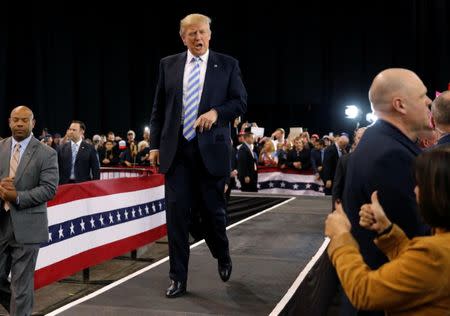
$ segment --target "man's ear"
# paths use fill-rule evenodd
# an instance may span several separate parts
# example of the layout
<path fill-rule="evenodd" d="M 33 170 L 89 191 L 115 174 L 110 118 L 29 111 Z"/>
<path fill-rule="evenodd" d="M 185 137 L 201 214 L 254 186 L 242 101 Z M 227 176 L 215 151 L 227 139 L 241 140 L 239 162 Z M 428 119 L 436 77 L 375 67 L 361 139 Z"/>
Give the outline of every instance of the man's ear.
<path fill-rule="evenodd" d="M 402 114 L 406 114 L 406 109 L 405 104 L 402 99 L 403 98 L 398 97 L 394 97 L 392 101 L 392 105 L 395 111 L 396 111 Z"/>

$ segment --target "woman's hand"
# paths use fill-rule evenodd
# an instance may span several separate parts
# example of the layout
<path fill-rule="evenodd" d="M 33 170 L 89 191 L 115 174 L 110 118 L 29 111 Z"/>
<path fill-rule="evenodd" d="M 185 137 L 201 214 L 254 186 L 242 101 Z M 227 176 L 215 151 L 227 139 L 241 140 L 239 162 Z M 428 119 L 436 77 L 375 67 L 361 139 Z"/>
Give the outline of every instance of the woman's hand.
<path fill-rule="evenodd" d="M 336 203 L 336 210 L 329 214 L 325 222 L 325 235 L 331 238 L 336 237 L 351 230 L 351 224 L 349 220 L 342 207 L 342 203 Z"/>
<path fill-rule="evenodd" d="M 382 207 L 379 202 L 378 198 L 377 191 L 374 191 L 371 196 L 371 203 L 362 205 L 359 213 L 360 219 L 359 223 L 363 227 L 369 230 L 376 231 L 374 232 L 380 233 L 382 232 L 391 225 L 390 221 L 387 217 Z"/>

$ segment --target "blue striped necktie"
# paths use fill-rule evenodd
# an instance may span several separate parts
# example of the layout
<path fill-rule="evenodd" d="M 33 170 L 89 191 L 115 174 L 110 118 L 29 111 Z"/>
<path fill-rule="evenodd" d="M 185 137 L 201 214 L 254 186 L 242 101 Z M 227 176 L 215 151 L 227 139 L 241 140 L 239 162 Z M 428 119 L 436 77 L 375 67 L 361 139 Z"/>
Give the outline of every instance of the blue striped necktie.
<path fill-rule="evenodd" d="M 195 63 L 190 73 L 189 73 L 185 99 L 183 103 L 184 120 L 183 125 L 183 136 L 189 141 L 195 137 L 196 133 L 194 128 L 194 124 L 197 117 L 198 107 L 200 99 L 200 64 L 201 60 L 198 56 L 191 59 L 191 63 Z"/>
<path fill-rule="evenodd" d="M 72 160 L 71 169 L 71 174 L 70 179 L 75 179 L 75 171 L 74 169 L 77 155 L 78 151 L 78 145 L 74 142 L 72 140 L 71 145 Z"/>

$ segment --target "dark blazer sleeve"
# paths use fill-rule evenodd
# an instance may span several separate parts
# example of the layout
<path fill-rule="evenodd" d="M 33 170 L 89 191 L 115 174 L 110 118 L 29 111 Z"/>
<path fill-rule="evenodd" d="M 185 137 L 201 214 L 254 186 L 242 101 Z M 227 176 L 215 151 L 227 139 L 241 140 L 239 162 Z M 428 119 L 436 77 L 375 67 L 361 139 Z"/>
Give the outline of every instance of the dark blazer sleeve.
<path fill-rule="evenodd" d="M 232 147 L 230 153 L 231 157 L 230 155 L 231 165 L 231 170 L 235 170 L 237 167 L 237 152 L 236 148 Z"/>
<path fill-rule="evenodd" d="M 329 180 L 333 181 L 338 159 L 339 159 L 336 146 L 332 145 L 326 149 L 324 153 L 323 170 L 323 181 L 325 182 Z"/>
<path fill-rule="evenodd" d="M 254 161 L 249 152 L 246 148 L 243 148 L 244 144 L 239 148 L 238 152 L 237 161 L 238 179 L 242 179 L 248 176 L 249 177 L 251 176 L 249 168 L 250 165 L 254 166 L 253 165 Z"/>
<path fill-rule="evenodd" d="M 70 143 L 66 143 L 64 144 L 58 148 L 58 155 L 59 177 L 59 184 L 64 184 L 68 182 L 70 175 L 70 170 L 71 156 L 70 158 L 71 153 L 67 151 L 69 147 L 70 149 Z"/>
<path fill-rule="evenodd" d="M 92 179 L 95 180 L 101 179 L 100 178 L 100 166 L 97 153 L 94 146 L 89 146 L 91 147 L 90 152 L 90 158 L 89 156 L 91 169 L 92 175 Z"/>
<path fill-rule="evenodd" d="M 345 155 L 341 156 L 338 161 L 334 178 L 333 182 L 332 193 L 332 200 L 333 210 L 334 208 L 334 204 L 338 199 L 342 201 L 343 192 L 345 184 L 345 177 L 347 162 L 349 157 L 349 153 Z"/>
<path fill-rule="evenodd" d="M 53 198 L 56 192 L 58 181 L 58 173 L 57 154 L 54 149 L 40 148 L 41 155 L 46 157 L 42 161 L 41 170 L 34 170 L 34 172 L 39 172 L 39 180 L 36 186 L 28 190 L 18 191 L 19 201 L 18 209 L 28 209 L 45 203 Z"/>

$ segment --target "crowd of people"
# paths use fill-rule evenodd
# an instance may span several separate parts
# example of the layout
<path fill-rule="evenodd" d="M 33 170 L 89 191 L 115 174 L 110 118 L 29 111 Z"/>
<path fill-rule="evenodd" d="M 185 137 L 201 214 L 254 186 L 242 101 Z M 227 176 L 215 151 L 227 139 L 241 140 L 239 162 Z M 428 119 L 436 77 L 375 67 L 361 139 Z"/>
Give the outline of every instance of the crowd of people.
<path fill-rule="evenodd" d="M 238 62 L 234 58 L 208 50 L 211 34 L 209 17 L 197 13 L 185 17 L 180 24 L 180 36 L 188 51 L 162 59 L 151 121 L 151 129 L 143 131 L 142 141 L 137 142 L 135 131 L 129 130 L 125 141 L 111 132 L 106 135 L 95 135 L 90 139 L 85 137 L 86 125 L 81 121 L 72 121 L 63 137 L 56 133 L 52 135 L 45 128 L 38 142 L 32 133 L 35 122 L 33 112 L 26 105 L 13 109 L 9 120 L 12 136 L 0 141 L 2 160 L 0 164 L 0 284 L 1 303 L 14 315 L 30 315 L 33 304 L 33 275 L 40 243 L 47 240 L 46 202 L 53 198 L 58 184 L 75 183 L 99 179 L 101 166 L 160 165 L 160 171 L 165 174 L 166 219 L 168 232 L 170 267 L 170 285 L 165 294 L 169 298 L 183 296 L 187 290 L 189 251 L 189 234 L 194 226 L 198 228 L 196 238 L 204 238 L 217 263 L 219 278 L 226 283 L 231 277 L 232 263 L 226 231 L 226 193 L 238 178 L 243 191 L 257 191 L 257 166 L 289 168 L 315 174 L 317 181 L 322 180 L 328 195 L 333 195 L 333 211 L 325 222 L 325 234 L 331 239 L 328 253 L 342 285 L 342 315 L 352 315 L 369 310 L 372 315 L 448 315 L 450 310 L 450 129 L 450 91 L 444 92 L 432 102 L 422 81 L 414 72 L 404 69 L 387 69 L 375 76 L 369 91 L 369 100 L 379 120 L 369 127 L 356 130 L 350 146 L 350 135 L 342 133 L 335 137 L 304 132 L 286 136 L 284 128 L 278 128 L 268 137 L 256 137 L 252 131 L 256 124 L 238 121 L 247 108 L 247 94 L 241 78 Z M 184 72 L 183 85 L 179 84 L 178 75 Z M 213 76 L 205 75 L 217 68 L 221 70 Z"/>
<path fill-rule="evenodd" d="M 411 247 L 415 248 L 428 239 L 407 239 L 427 235 L 434 231 L 442 235 L 431 240 L 441 240 L 447 236 L 448 214 L 448 202 L 435 200 L 439 197 L 445 200 L 449 176 L 434 174 L 434 178 L 443 180 L 435 184 L 427 182 L 421 166 L 431 172 L 436 172 L 433 166 L 444 156 L 448 159 L 450 136 L 450 91 L 445 92 L 433 102 L 424 96 L 424 112 L 414 112 L 411 118 L 399 120 L 400 114 L 379 101 L 376 89 L 380 89 L 376 80 L 372 92 L 373 105 L 381 120 L 368 128 L 364 127 L 355 131 L 352 144 L 347 133 L 343 133 L 335 137 L 304 132 L 286 137 L 284 128 L 278 128 L 268 137 L 255 137 L 251 127 L 257 127 L 256 123 L 239 123 L 237 118 L 231 133 L 231 161 L 232 169 L 228 183 L 228 192 L 235 184 L 235 179 L 239 179 L 242 191 L 257 191 L 257 171 L 260 166 L 294 169 L 314 173 L 317 180 L 323 180 L 327 194 L 333 194 L 333 206 L 338 209 L 327 220 L 326 232 L 333 240 L 329 252 L 345 291 L 343 295 L 343 306 L 350 314 L 357 309 L 385 309 L 382 299 L 376 300 L 377 295 L 385 294 L 386 278 L 393 275 L 380 276 L 377 268 L 381 271 L 401 271 L 397 262 L 406 262 L 407 255 L 400 256 L 400 252 Z M 57 133 L 50 135 L 46 127 L 38 138 L 42 144 L 56 150 L 59 170 L 59 184 L 74 183 L 99 179 L 99 166 L 150 166 L 150 130 L 144 129 L 141 141 L 137 142 L 135 131 L 129 130 L 125 140 L 111 132 L 104 135 L 95 135 L 90 139 L 85 137 L 86 127 L 83 122 L 73 120 L 63 138 Z M 415 181 L 409 172 L 415 157 L 421 153 L 421 148 L 427 150 L 416 164 L 416 178 L 420 175 L 423 188 L 418 188 L 415 196 L 413 188 Z M 422 221 L 417 210 L 416 200 L 425 208 L 423 218 L 433 218 L 427 221 L 428 226 Z M 371 194 L 368 205 L 368 196 L 356 196 L 354 190 L 360 186 L 366 195 L 377 190 L 378 194 Z M 392 295 L 400 299 L 411 298 L 396 287 Z M 427 276 L 426 284 L 443 280 L 430 272 Z M 374 291 L 363 296 L 357 289 L 363 287 L 374 287 Z M 429 192 L 435 199 L 420 198 L 418 192 Z M 391 238 L 400 244 L 395 252 L 389 246 Z M 425 259 L 417 269 L 427 270 L 429 264 Z M 448 170 L 444 164 L 436 167 L 445 175 Z M 394 299 L 387 308 L 395 310 L 397 306 Z M 445 298 L 436 294 L 428 297 L 442 299 L 445 306 Z M 428 191 L 434 185 L 443 193 Z M 397 261 L 387 267 L 388 258 L 392 260 L 399 257 Z M 354 271 L 355 277 L 344 273 L 349 269 Z M 354 260 L 360 251 L 361 260 Z M 434 218 L 442 220 L 442 227 Z M 424 163 L 436 160 L 432 165 Z M 400 306 L 416 306 L 411 303 Z M 419 201 L 428 200 L 426 205 Z M 440 275 L 447 272 L 438 270 Z M 417 289 L 416 296 L 422 293 Z M 432 213 L 440 209 L 439 214 Z M 376 238 L 376 245 L 371 241 Z M 433 245 L 438 248 L 443 245 Z M 448 286 L 444 281 L 443 287 Z"/>

